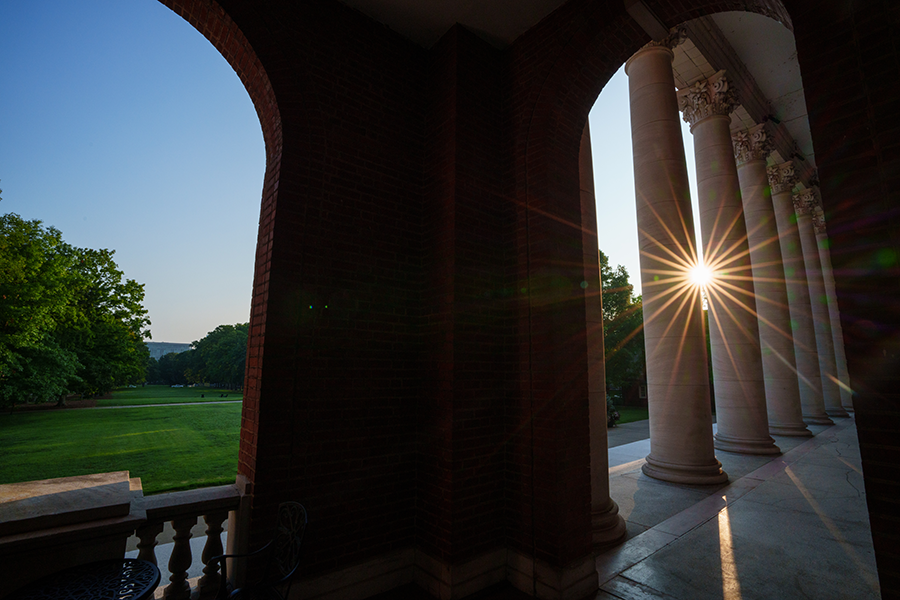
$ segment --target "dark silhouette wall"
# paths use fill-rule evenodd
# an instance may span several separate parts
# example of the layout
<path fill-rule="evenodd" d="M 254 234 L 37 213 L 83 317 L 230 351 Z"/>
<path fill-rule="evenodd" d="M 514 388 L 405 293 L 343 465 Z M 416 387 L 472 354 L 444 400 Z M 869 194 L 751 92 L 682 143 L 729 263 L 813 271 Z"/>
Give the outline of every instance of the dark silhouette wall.
<path fill-rule="evenodd" d="M 579 141 L 589 111 L 605 83 L 626 59 L 649 39 L 617 0 L 571 0 L 503 50 L 456 25 L 431 49 L 423 49 L 360 13 L 332 0 L 165 0 L 211 41 L 238 72 L 257 108 L 266 141 L 267 167 L 261 208 L 239 470 L 250 481 L 255 539 L 263 539 L 279 500 L 300 499 L 310 511 L 305 577 L 411 546 L 447 564 L 457 564 L 496 548 L 509 548 L 562 567 L 591 554 L 587 353 L 584 271 L 590 236 L 584 238 L 578 176 Z M 667 25 L 724 10 L 750 10 L 775 18 L 795 32 L 826 212 L 856 409 L 872 528 L 884 597 L 900 595 L 897 506 L 900 495 L 900 363 L 900 201 L 900 94 L 900 8 L 892 1 L 660 0 L 646 2 Z"/>

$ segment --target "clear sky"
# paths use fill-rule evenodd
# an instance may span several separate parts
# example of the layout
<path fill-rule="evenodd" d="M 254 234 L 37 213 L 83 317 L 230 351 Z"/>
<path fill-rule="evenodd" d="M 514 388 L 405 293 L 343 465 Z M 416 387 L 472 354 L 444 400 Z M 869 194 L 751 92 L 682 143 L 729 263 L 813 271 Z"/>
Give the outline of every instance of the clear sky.
<path fill-rule="evenodd" d="M 116 249 L 115 259 L 127 277 L 144 283 L 153 341 L 189 342 L 199 339 L 220 324 L 248 321 L 254 256 L 265 160 L 261 127 L 249 97 L 236 74 L 212 45 L 183 19 L 155 0 L 30 0 L 26 2 L 0 2 L 0 187 L 3 191 L 0 213 L 12 212 L 58 227 L 68 243 L 81 247 Z"/>
<path fill-rule="evenodd" d="M 115 259 L 127 277 L 145 284 L 153 341 L 192 342 L 220 325 L 248 321 L 257 228 L 265 162 L 261 128 L 250 98 L 232 68 L 200 33 L 156 0 L 30 0 L 26 2 L 0 2 L 0 184 L 3 191 L 0 213 L 13 212 L 61 229 L 64 239 L 75 246 L 116 249 Z M 600 243 L 613 265 L 624 264 L 640 294 L 627 83 L 622 70 L 605 87 L 591 115 Z M 688 146 L 689 174 L 693 177 L 693 150 Z"/>
<path fill-rule="evenodd" d="M 637 294 L 641 294 L 631 139 L 628 84 L 624 68 L 620 68 L 603 89 L 589 116 L 592 144 L 592 152 L 598 220 L 598 244 L 608 257 L 612 266 L 624 265 Z M 699 248 L 699 223 L 694 152 L 689 126 L 682 121 L 682 136 L 684 141 L 693 209 L 695 230 Z"/>

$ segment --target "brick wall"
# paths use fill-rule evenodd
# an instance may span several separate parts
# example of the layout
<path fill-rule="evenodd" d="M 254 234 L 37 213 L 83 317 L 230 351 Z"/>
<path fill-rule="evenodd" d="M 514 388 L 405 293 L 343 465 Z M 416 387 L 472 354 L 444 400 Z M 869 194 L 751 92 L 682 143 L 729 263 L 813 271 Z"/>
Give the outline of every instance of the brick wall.
<path fill-rule="evenodd" d="M 579 197 L 578 146 L 588 111 L 611 74 L 648 39 L 616 1 L 571 0 L 501 52 L 457 26 L 430 50 L 421 49 L 366 17 L 331 0 L 252 2 L 248 0 L 170 0 L 168 4 L 211 40 L 240 74 L 261 117 L 268 159 L 261 210 L 239 472 L 251 479 L 257 540 L 263 538 L 277 502 L 289 498 L 305 502 L 311 515 L 305 571 L 308 576 L 411 545 L 453 564 L 502 544 L 561 567 L 590 553 L 590 501 L 584 272 L 585 242 Z M 829 228 L 856 407 L 879 568 L 886 596 L 898 586 L 898 400 L 900 301 L 898 185 L 898 10 L 893 2 L 787 2 L 790 15 L 777 0 L 653 1 L 647 3 L 668 25 L 720 10 L 753 10 L 780 20 L 796 32 Z"/>
<path fill-rule="evenodd" d="M 503 432 L 504 406 L 512 384 L 511 355 L 513 340 L 511 326 L 513 281 L 510 272 L 513 206 L 501 196 L 503 154 L 501 120 L 500 52 L 459 26 L 454 28 L 429 52 L 429 107 L 426 128 L 426 233 L 428 285 L 425 302 L 428 357 L 426 399 L 419 408 L 420 454 L 418 543 L 423 550 L 448 562 L 458 562 L 504 545 L 502 472 L 505 453 Z"/>
<path fill-rule="evenodd" d="M 900 95 L 896 84 L 900 77 L 900 6 L 893 2 L 846 2 L 790 3 L 819 173 L 852 388 L 871 526 L 883 598 L 900 598 L 900 391 L 900 177 Z"/>

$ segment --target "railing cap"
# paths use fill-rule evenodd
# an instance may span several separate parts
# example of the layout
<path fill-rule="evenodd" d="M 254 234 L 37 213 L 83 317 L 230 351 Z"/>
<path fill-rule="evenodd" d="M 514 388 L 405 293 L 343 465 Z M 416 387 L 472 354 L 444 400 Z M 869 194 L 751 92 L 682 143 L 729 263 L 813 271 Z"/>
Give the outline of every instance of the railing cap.
<path fill-rule="evenodd" d="M 221 486 L 196 489 L 149 496 L 144 498 L 144 508 L 147 514 L 148 521 L 169 520 L 184 516 L 196 516 L 214 512 L 234 510 L 238 508 L 241 494 L 234 484 Z"/>

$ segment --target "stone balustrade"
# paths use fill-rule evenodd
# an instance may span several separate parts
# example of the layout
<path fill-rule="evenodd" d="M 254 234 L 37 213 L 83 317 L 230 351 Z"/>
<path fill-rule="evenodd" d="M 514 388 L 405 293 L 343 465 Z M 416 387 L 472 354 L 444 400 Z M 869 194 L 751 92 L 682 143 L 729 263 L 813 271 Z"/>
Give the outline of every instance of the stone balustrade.
<path fill-rule="evenodd" d="M 218 566 L 208 564 L 210 558 L 225 553 L 221 537 L 223 525 L 230 512 L 238 510 L 241 494 L 236 485 L 221 486 L 155 495 L 144 498 L 146 521 L 134 531 L 138 539 L 138 557 L 158 565 L 165 581 L 165 565 L 158 564 L 155 549 L 158 543 L 157 539 L 167 522 L 171 523 L 174 530 L 174 546 L 168 563 L 169 583 L 164 587 L 163 597 L 167 600 L 190 600 L 192 592 L 187 573 L 193 562 L 190 542 L 192 529 L 202 517 L 206 525 L 206 540 L 201 556 L 204 566 L 203 573 L 198 582 L 198 596 L 201 600 L 215 597 L 220 585 L 221 577 Z"/>

